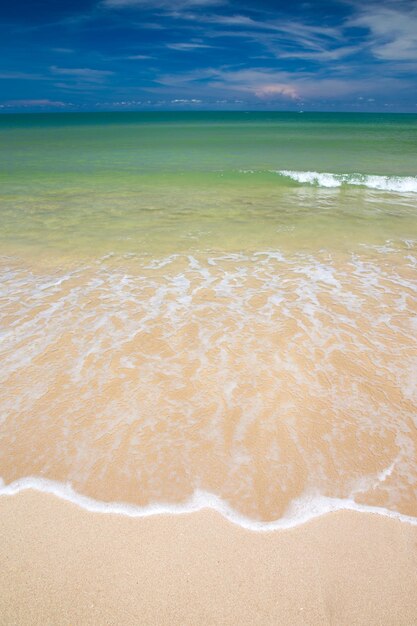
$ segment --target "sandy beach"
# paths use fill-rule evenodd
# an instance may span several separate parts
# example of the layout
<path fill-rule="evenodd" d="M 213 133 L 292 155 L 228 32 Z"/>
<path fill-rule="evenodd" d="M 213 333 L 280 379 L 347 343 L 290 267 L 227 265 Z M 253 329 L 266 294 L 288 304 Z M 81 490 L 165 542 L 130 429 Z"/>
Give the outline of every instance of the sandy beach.
<path fill-rule="evenodd" d="M 343 511 L 329 514 L 288 530 L 265 532 L 248 531 L 227 521 L 214 511 L 207 510 L 191 514 L 150 516 L 142 518 L 88 512 L 75 505 L 47 494 L 26 490 L 18 495 L 0 497 L 0 566 L 2 574 L 0 586 L 0 623 L 6 625 L 133 625 L 144 624 L 167 625 L 306 624 L 410 626 L 417 623 L 417 526 L 378 515 Z"/>
<path fill-rule="evenodd" d="M 0 626 L 417 626 L 417 0 L 329 0 L 282 2 L 267 0 L 31 0 L 2 3 L 0 82 Z"/>
<path fill-rule="evenodd" d="M 0 115 L 0 389 L 0 626 L 417 626 L 417 475 L 416 294 L 417 244 L 415 147 L 417 143 L 417 116 L 386 113 L 245 111 L 186 111 L 88 112 Z M 82 60 L 65 75 L 114 76 L 91 68 Z M 153 0 L 101 0 L 100 4 L 142 4 L 151 19 Z M 220 4 L 211 0 L 183 0 L 180 5 Z"/>

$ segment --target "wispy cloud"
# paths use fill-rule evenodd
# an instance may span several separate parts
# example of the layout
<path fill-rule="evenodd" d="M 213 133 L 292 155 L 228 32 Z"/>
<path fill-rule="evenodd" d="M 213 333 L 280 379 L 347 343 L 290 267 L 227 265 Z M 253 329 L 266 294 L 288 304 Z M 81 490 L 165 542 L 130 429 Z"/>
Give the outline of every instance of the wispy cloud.
<path fill-rule="evenodd" d="M 297 36 L 310 41 L 315 41 L 324 37 L 336 39 L 340 38 L 340 33 L 339 28 L 333 27 L 323 26 L 306 22 L 301 22 L 297 20 L 290 20 L 286 17 L 282 18 L 255 19 L 248 16 L 238 14 L 228 15 L 224 15 L 208 14 L 202 17 L 195 14 L 195 19 L 200 19 L 212 24 L 216 24 L 241 27 L 249 28 L 255 31 L 267 31 L 279 33 L 292 37 Z M 189 19 L 194 18 L 190 14 Z"/>
<path fill-rule="evenodd" d="M 180 51 L 192 51 L 198 49 L 214 48 L 213 47 L 213 46 L 205 44 L 188 42 L 189 43 L 173 43 L 167 44 L 167 48 Z"/>
<path fill-rule="evenodd" d="M 307 71 L 294 73 L 287 71 L 276 71 L 266 68 L 242 69 L 238 70 L 221 67 L 198 70 L 181 74 L 163 75 L 157 79 L 160 87 L 148 90 L 163 96 L 175 91 L 185 97 L 201 97 L 205 99 L 240 97 L 246 104 L 255 103 L 304 102 L 337 101 L 348 98 L 356 99 L 360 96 L 364 99 L 375 97 L 376 94 L 400 92 L 408 87 L 398 78 L 361 76 L 347 80 L 342 77 L 330 77 Z"/>
<path fill-rule="evenodd" d="M 112 75 L 115 73 L 113 71 L 105 70 L 100 70 L 88 68 L 65 68 L 54 66 L 50 66 L 50 72 L 54 75 L 69 77 L 75 78 L 84 82 L 99 83 L 103 82 L 107 77 Z"/>
<path fill-rule="evenodd" d="M 165 87 L 175 87 L 185 91 L 198 89 L 207 95 L 222 96 L 237 92 L 241 95 L 250 96 L 256 99 L 267 100 L 288 99 L 293 100 L 299 98 L 299 94 L 295 86 L 291 83 L 289 74 L 284 72 L 275 72 L 261 69 L 249 70 L 230 70 L 222 68 L 211 68 L 206 70 L 196 71 L 174 76 L 166 75 L 159 78 L 158 82 Z"/>
<path fill-rule="evenodd" d="M 356 7 L 357 15 L 348 21 L 350 26 L 367 29 L 369 33 L 369 46 L 372 53 L 376 58 L 386 61 L 417 61 L 417 1 L 405 2 L 399 0 L 386 4 L 361 4 Z"/>
<path fill-rule="evenodd" d="M 46 99 L 22 99 L 18 100 L 9 100 L 2 103 L 2 108 L 64 108 L 72 105 L 71 103 Z"/>
<path fill-rule="evenodd" d="M 58 48 L 52 48 L 52 51 L 55 52 L 65 54 L 70 54 L 74 53 L 74 49 L 64 48 L 56 47 Z"/>
<path fill-rule="evenodd" d="M 405 102 L 407 111 L 417 102 L 417 0 L 325 0 L 321 2 L 287 3 L 267 0 L 92 0 L 88 3 L 56 3 L 46 0 L 35 17 L 22 11 L 22 19 L 13 23 L 13 34 L 3 27 L 7 64 L 0 72 L 1 85 L 7 84 L 9 98 L 27 98 L 28 102 L 44 98 L 57 103 L 70 99 L 80 106 L 94 106 L 99 99 L 121 107 L 185 107 L 218 105 L 293 108 L 309 103 L 312 107 L 377 101 L 382 108 L 384 102 L 397 102 L 399 111 Z M 32 57 L 23 59 L 20 53 L 24 46 L 30 46 Z"/>
<path fill-rule="evenodd" d="M 186 14 L 171 12 L 171 16 L 193 23 L 193 28 L 200 28 L 206 37 L 232 39 L 240 38 L 258 45 L 269 52 L 270 56 L 280 59 L 303 59 L 323 63 L 340 59 L 356 53 L 362 48 L 358 43 L 350 43 L 344 32 L 343 23 L 336 26 L 324 26 L 285 18 L 281 19 L 255 19 L 249 16 L 240 14 L 226 15 L 207 13 L 199 13 L 187 12 Z"/>
<path fill-rule="evenodd" d="M 179 10 L 191 8 L 212 6 L 225 4 L 225 0 L 176 0 L 175 3 L 171 0 L 103 0 L 102 5 L 112 8 L 137 7 L 152 9 L 162 9 L 173 10 L 171 9 Z"/>
<path fill-rule="evenodd" d="M 363 47 L 362 45 L 353 45 L 349 46 L 343 46 L 328 48 L 323 47 L 310 50 L 291 51 L 281 50 L 279 48 L 273 49 L 276 57 L 283 59 L 295 59 L 315 61 L 321 63 L 327 63 L 333 61 L 338 61 L 342 59 L 355 54 L 360 51 Z"/>
<path fill-rule="evenodd" d="M 222 69 L 213 71 L 211 82 L 213 87 L 221 88 L 223 92 L 232 91 L 236 91 L 242 94 L 248 94 L 264 100 L 288 99 L 295 99 L 299 98 L 299 94 L 295 86 L 292 84 L 290 75 L 286 72 L 276 72 L 262 69 L 240 70 L 235 71 Z"/>
<path fill-rule="evenodd" d="M 185 105 L 189 104 L 193 105 L 197 105 L 202 103 L 202 100 L 200 99 L 193 98 L 189 99 L 183 98 L 179 98 L 181 99 L 173 99 L 169 102 L 172 104 L 179 105 Z"/>
<path fill-rule="evenodd" d="M 37 73 L 17 72 L 11 71 L 4 72 L 0 72 L 0 79 L 9 80 L 41 80 L 45 77 Z"/>

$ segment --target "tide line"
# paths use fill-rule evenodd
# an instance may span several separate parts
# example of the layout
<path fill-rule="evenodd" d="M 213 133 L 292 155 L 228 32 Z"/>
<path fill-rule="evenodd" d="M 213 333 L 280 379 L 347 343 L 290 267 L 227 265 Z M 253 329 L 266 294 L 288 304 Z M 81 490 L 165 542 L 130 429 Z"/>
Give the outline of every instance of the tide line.
<path fill-rule="evenodd" d="M 200 490 L 195 490 L 193 496 L 185 502 L 177 504 L 167 503 L 154 503 L 144 506 L 133 505 L 128 503 L 99 501 L 76 492 L 69 483 L 64 483 L 36 477 L 24 477 L 6 485 L 0 478 L 0 496 L 11 496 L 29 490 L 33 490 L 51 495 L 79 506 L 85 510 L 96 513 L 121 515 L 137 518 L 159 515 L 168 515 L 187 514 L 207 509 L 216 511 L 229 521 L 247 530 L 268 532 L 276 530 L 292 528 L 329 513 L 343 510 L 381 515 L 417 526 L 417 517 L 408 516 L 385 508 L 359 504 L 350 499 L 332 498 L 313 493 L 307 494 L 293 501 L 282 518 L 272 521 L 261 521 L 252 519 L 239 514 L 223 500 L 214 494 Z"/>

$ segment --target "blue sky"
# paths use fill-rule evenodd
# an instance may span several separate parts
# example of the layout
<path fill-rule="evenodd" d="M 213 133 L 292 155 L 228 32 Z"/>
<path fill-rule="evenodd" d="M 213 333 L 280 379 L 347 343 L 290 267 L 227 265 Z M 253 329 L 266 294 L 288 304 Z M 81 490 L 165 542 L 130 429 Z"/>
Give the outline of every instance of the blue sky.
<path fill-rule="evenodd" d="M 0 111 L 155 110 L 178 109 L 388 111 L 417 112 L 417 0 L 305 2 L 253 0 L 23 0 L 14 3 L 3 0 L 0 12 Z"/>

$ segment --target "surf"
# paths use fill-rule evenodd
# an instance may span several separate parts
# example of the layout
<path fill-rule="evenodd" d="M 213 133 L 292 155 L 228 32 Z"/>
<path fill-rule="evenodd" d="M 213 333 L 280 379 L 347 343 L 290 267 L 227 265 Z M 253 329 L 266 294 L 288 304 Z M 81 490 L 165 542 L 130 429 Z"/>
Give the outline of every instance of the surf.
<path fill-rule="evenodd" d="M 359 186 L 374 190 L 399 193 L 417 193 L 417 177 L 407 176 L 390 176 L 372 175 L 356 173 L 348 174 L 342 174 L 323 172 L 307 171 L 278 170 L 274 172 L 283 177 L 288 178 L 301 184 L 306 184 L 324 188 L 337 188 L 345 186 Z"/>

